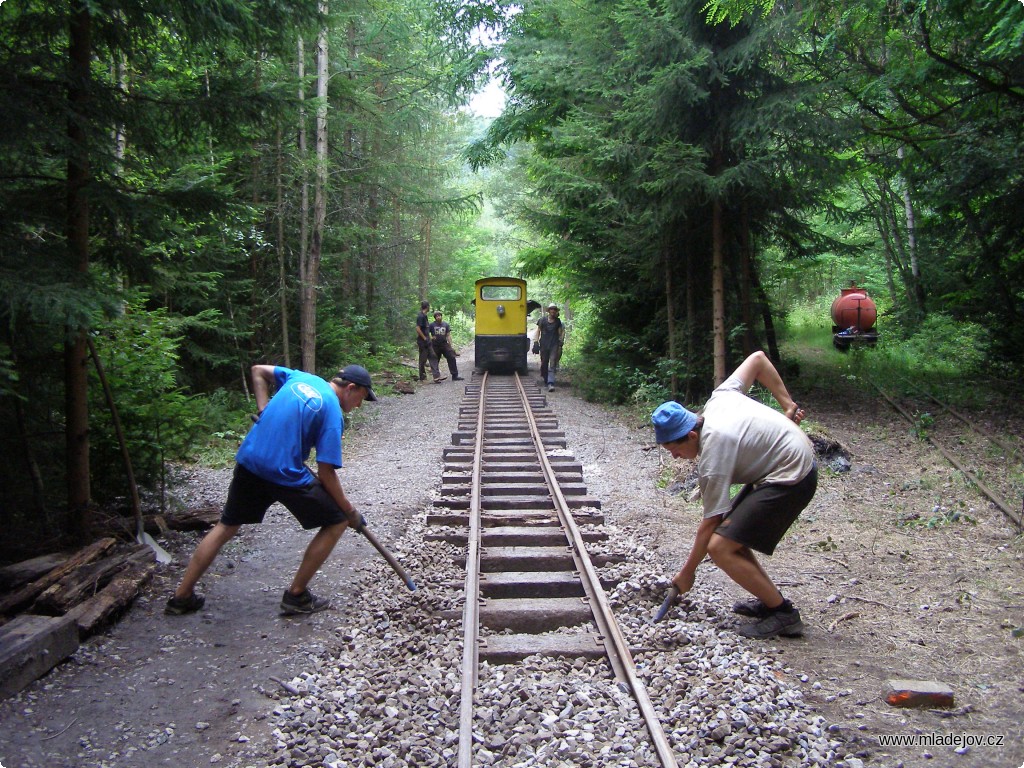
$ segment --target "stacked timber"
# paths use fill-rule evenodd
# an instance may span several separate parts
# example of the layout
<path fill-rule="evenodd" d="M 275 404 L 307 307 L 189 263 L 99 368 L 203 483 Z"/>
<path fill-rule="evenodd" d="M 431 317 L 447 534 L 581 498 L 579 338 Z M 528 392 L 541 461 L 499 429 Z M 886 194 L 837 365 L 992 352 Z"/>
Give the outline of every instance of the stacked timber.
<path fill-rule="evenodd" d="M 221 513 L 220 507 L 197 507 L 172 512 L 162 515 L 157 514 L 143 515 L 143 531 L 155 537 L 163 536 L 169 531 L 200 531 L 209 529 L 219 521 Z M 106 535 L 122 538 L 136 536 L 136 523 L 132 517 L 113 516 L 93 522 L 93 530 Z"/>
<path fill-rule="evenodd" d="M 5 591 L 0 597 L 0 697 L 12 695 L 74 653 L 80 640 L 90 636 L 128 608 L 156 569 L 154 550 L 140 543 L 119 544 L 115 538 L 107 536 L 71 554 L 44 556 L 0 569 L 0 583 Z"/>

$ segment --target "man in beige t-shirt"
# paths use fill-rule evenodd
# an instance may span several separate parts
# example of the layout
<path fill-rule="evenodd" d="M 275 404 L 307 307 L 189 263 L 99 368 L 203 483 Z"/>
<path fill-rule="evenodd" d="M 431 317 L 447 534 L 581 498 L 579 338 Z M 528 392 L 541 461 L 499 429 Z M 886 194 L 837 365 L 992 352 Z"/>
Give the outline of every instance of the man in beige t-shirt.
<path fill-rule="evenodd" d="M 689 557 L 673 580 L 674 590 L 657 616 L 661 619 L 676 594 L 686 593 L 693 585 L 697 566 L 707 554 L 731 579 L 752 594 L 755 599 L 738 602 L 732 610 L 759 620 L 738 630 L 743 636 L 757 638 L 799 635 L 804 631 L 799 612 L 781 593 L 755 557 L 754 550 L 771 555 L 779 541 L 814 495 L 817 483 L 817 471 L 811 442 L 798 426 L 804 415 L 792 398 L 774 366 L 762 351 L 750 355 L 725 382 L 715 389 L 700 416 L 673 401 L 661 404 L 652 416 L 657 441 L 676 458 L 696 459 L 704 512 Z M 784 411 L 779 412 L 746 396 L 755 381 L 767 387 Z M 731 500 L 728 493 L 732 484 L 743 484 L 743 489 Z"/>

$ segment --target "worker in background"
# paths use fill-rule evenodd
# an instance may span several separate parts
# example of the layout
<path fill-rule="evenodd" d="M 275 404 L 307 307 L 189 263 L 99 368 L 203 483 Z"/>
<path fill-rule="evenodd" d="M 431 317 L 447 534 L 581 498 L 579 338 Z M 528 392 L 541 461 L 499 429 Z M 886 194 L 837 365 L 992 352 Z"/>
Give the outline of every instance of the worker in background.
<path fill-rule="evenodd" d="M 417 343 L 419 354 L 419 380 L 423 382 L 426 378 L 426 365 L 429 360 L 434 383 L 441 383 L 446 377 L 440 375 L 438 358 L 434 351 L 430 336 L 429 323 L 429 302 L 421 301 L 421 309 L 416 320 Z"/>
<path fill-rule="evenodd" d="M 533 354 L 540 354 L 540 374 L 542 383 L 546 385 L 549 392 L 554 390 L 556 376 L 564 342 L 565 328 L 564 324 L 559 317 L 559 308 L 553 303 L 547 306 L 546 315 L 539 320 L 533 335 Z"/>
<path fill-rule="evenodd" d="M 452 346 L 450 325 L 443 320 L 443 313 L 439 309 L 433 313 L 435 319 L 429 326 L 429 332 L 436 358 L 444 357 L 453 381 L 461 381 L 463 377 L 459 377 L 457 362 L 457 354 Z"/>

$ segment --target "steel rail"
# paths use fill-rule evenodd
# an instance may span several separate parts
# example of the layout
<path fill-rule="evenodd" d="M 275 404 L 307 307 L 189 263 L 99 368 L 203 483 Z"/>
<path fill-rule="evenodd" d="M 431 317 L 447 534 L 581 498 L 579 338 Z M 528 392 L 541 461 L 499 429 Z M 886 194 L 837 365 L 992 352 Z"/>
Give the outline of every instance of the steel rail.
<path fill-rule="evenodd" d="M 931 444 L 957 469 L 962 473 L 973 483 L 1002 511 L 1005 516 L 1015 523 L 1018 529 L 1024 531 L 1024 519 L 1011 509 L 1007 503 L 996 493 L 992 490 L 943 446 L 925 432 L 924 437 Z M 873 385 L 884 399 L 912 425 L 917 423 L 915 419 L 880 387 L 872 381 Z"/>
<path fill-rule="evenodd" d="M 556 475 L 547 456 L 543 441 L 520 377 L 517 373 L 515 379 L 546 481 L 551 492 L 557 513 L 570 540 L 573 559 L 576 564 L 598 628 L 604 639 L 608 658 L 618 681 L 628 686 L 639 707 L 662 765 L 666 768 L 677 768 L 677 761 L 645 687 L 640 680 L 627 643 L 608 603 L 600 579 L 586 550 L 582 535 L 559 485 Z"/>
<path fill-rule="evenodd" d="M 963 423 L 976 433 L 990 440 L 1004 450 L 1009 457 L 1020 458 L 1020 451 L 989 431 L 979 427 L 976 423 L 941 401 L 929 392 L 906 379 L 901 377 L 904 383 L 931 400 L 941 408 Z"/>
<path fill-rule="evenodd" d="M 466 565 L 465 600 L 463 616 L 464 644 L 463 650 L 458 761 L 458 768 L 471 768 L 472 762 L 474 696 L 477 682 L 477 673 L 479 660 L 480 556 L 481 522 L 481 479 L 486 391 L 489 373 L 484 372 L 480 385 L 469 511 L 469 529 Z"/>

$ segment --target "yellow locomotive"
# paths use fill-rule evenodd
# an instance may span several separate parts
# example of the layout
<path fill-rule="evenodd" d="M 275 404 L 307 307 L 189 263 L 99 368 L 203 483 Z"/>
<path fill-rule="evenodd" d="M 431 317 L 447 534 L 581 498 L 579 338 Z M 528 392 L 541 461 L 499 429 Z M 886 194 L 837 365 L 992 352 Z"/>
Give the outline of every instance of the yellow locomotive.
<path fill-rule="evenodd" d="M 475 333 L 475 356 L 477 369 L 495 372 L 514 370 L 522 374 L 527 373 L 527 354 L 529 350 L 529 338 L 527 334 L 527 315 L 541 306 L 538 302 L 527 299 L 526 281 L 518 278 L 508 277 L 488 277 L 476 281 L 474 305 L 476 310 Z"/>

